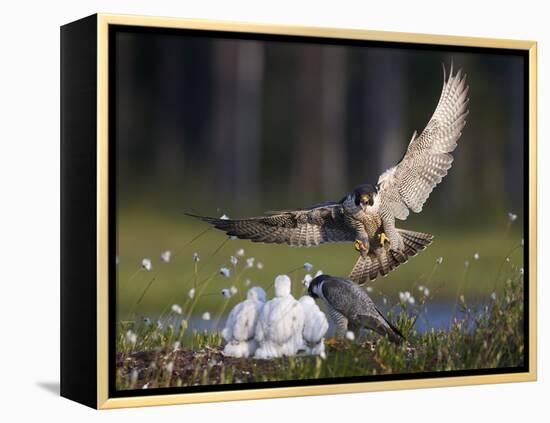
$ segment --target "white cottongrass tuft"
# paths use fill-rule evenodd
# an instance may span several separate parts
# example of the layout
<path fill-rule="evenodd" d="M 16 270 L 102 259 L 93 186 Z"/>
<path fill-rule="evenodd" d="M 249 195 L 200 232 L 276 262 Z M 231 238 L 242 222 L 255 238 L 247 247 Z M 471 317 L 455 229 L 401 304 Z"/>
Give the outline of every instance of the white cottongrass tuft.
<path fill-rule="evenodd" d="M 254 265 L 255 259 L 254 257 L 250 257 L 246 259 L 246 267 L 248 268 L 252 268 Z"/>
<path fill-rule="evenodd" d="M 418 291 L 423 291 L 424 290 L 424 286 L 423 285 L 419 285 L 418 287 Z"/>
<path fill-rule="evenodd" d="M 200 261 L 200 257 L 198 253 L 196 252 L 194 252 L 192 258 L 193 262 L 195 262 L 196 263 Z"/>
<path fill-rule="evenodd" d="M 306 271 L 307 272 L 311 272 L 312 268 L 313 270 L 313 265 L 311 263 L 307 262 L 305 262 L 303 266 Z"/>
<path fill-rule="evenodd" d="M 524 246 L 524 238 L 522 238 L 520 244 L 523 249 Z"/>
<path fill-rule="evenodd" d="M 251 284 L 251 280 L 247 278 L 244 282 L 245 286 L 250 286 Z"/>
<path fill-rule="evenodd" d="M 245 254 L 245 250 L 242 248 L 241 248 L 236 251 L 236 256 L 241 257 L 243 257 Z"/>
<path fill-rule="evenodd" d="M 496 301 L 497 297 L 495 292 L 492 292 L 490 296 L 493 301 Z"/>
<path fill-rule="evenodd" d="M 515 214 L 511 212 L 508 213 L 508 218 L 510 222 L 514 222 L 518 218 L 517 214 Z"/>
<path fill-rule="evenodd" d="M 262 270 L 264 266 L 262 262 L 258 262 L 256 265 L 257 269 L 261 270 L 261 268 Z"/>
<path fill-rule="evenodd" d="M 225 214 L 224 214 L 219 218 L 222 220 L 229 220 L 229 217 Z"/>
<path fill-rule="evenodd" d="M 203 319 L 201 320 L 209 321 L 211 318 L 211 314 L 208 312 L 204 312 L 201 317 Z"/>
<path fill-rule="evenodd" d="M 524 274 L 524 269 L 522 266 L 519 270 L 519 274 L 523 276 Z"/>
<path fill-rule="evenodd" d="M 324 274 L 324 273 L 322 270 L 318 270 L 315 274 L 314 278 L 315 277 L 317 277 Z"/>
<path fill-rule="evenodd" d="M 234 286 L 231 286 L 230 289 L 231 294 L 234 295 L 238 293 L 238 289 Z"/>
<path fill-rule="evenodd" d="M 173 304 L 171 307 L 171 310 L 175 313 L 181 315 L 183 310 L 181 306 L 177 304 Z"/>
<path fill-rule="evenodd" d="M 128 330 L 126 333 L 126 341 L 134 345 L 136 344 L 137 340 L 137 336 L 132 330 Z"/>
<path fill-rule="evenodd" d="M 440 263 L 441 265 L 443 261 L 443 257 L 438 257 L 436 260 L 436 264 L 440 265 Z"/>
<path fill-rule="evenodd" d="M 415 298 L 412 296 L 411 295 L 408 299 L 409 304 L 415 304 Z"/>
<path fill-rule="evenodd" d="M 470 263 L 467 259 L 464 263 L 464 267 L 467 268 L 470 266 Z"/>
<path fill-rule="evenodd" d="M 475 260 L 479 260 L 480 256 L 478 252 L 475 252 L 473 256 L 473 257 Z"/>
<path fill-rule="evenodd" d="M 230 263 L 235 266 L 238 264 L 238 260 L 235 256 L 231 256 L 230 259 Z"/>
<path fill-rule="evenodd" d="M 193 299 L 195 296 L 196 291 L 195 288 L 191 288 L 188 292 L 188 297 L 191 299 Z"/>
<path fill-rule="evenodd" d="M 141 264 L 142 268 L 146 270 L 147 271 L 151 271 L 152 269 L 152 261 L 148 258 L 143 258 Z"/>
<path fill-rule="evenodd" d="M 425 297 L 429 297 L 430 293 L 430 292 L 429 288 L 425 287 L 423 291 L 423 293 Z"/>
<path fill-rule="evenodd" d="M 163 251 L 160 256 L 162 261 L 166 263 L 170 262 L 172 254 L 173 253 L 169 250 L 165 250 L 167 251 Z"/>
<path fill-rule="evenodd" d="M 410 292 L 408 291 L 404 291 L 406 292 L 399 292 L 399 298 L 401 302 L 407 302 L 411 296 Z"/>
<path fill-rule="evenodd" d="M 345 335 L 346 339 L 350 340 L 348 341 L 353 341 L 355 340 L 355 336 L 354 332 L 350 331 L 347 331 Z"/>
<path fill-rule="evenodd" d="M 371 286 L 367 286 L 366 289 L 367 292 L 369 293 L 373 292 L 373 287 Z"/>
<path fill-rule="evenodd" d="M 225 276 L 223 277 L 229 278 L 231 273 L 230 269 L 225 267 L 221 267 L 219 271 L 220 275 Z"/>

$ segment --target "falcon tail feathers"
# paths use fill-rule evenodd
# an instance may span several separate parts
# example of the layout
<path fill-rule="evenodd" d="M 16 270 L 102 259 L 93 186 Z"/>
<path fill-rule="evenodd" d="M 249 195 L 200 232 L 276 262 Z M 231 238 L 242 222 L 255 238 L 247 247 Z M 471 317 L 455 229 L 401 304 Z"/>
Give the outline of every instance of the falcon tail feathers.
<path fill-rule="evenodd" d="M 379 247 L 375 250 L 370 252 L 366 257 L 360 256 L 354 266 L 349 276 L 351 280 L 360 285 L 376 279 L 380 275 L 385 276 L 391 271 L 400 265 L 407 262 L 410 257 L 414 256 L 420 251 L 425 249 L 433 240 L 433 236 L 430 234 L 400 229 L 397 230 L 403 240 L 404 248 L 400 251 Z"/>

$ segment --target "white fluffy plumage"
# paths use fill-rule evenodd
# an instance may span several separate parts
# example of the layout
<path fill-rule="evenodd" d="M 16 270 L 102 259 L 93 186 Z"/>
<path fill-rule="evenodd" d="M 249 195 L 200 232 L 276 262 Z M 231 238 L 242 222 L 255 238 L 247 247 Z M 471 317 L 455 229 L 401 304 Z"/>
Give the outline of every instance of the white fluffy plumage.
<path fill-rule="evenodd" d="M 329 326 L 326 316 L 317 305 L 311 296 L 302 296 L 299 300 L 304 312 L 305 321 L 303 329 L 303 333 L 304 347 L 306 354 L 315 355 L 321 355 L 325 350 L 324 338 L 328 330 Z"/>
<path fill-rule="evenodd" d="M 257 348 L 257 344 L 254 338 L 258 317 L 265 303 L 266 297 L 265 291 L 259 287 L 253 287 L 248 291 L 246 300 L 236 305 L 231 311 L 228 317 L 225 327 L 222 332 L 223 337 L 227 343 L 224 348 L 224 355 L 234 357 L 248 357 L 253 356 Z"/>
<path fill-rule="evenodd" d="M 289 277 L 285 275 L 278 275 L 275 280 L 275 298 L 267 302 L 262 309 L 257 323 L 255 339 L 258 343 L 258 348 L 255 353 L 255 358 L 266 359 L 284 356 L 294 356 L 298 351 L 304 347 L 302 335 L 304 326 L 304 311 L 302 306 L 291 294 L 291 281 Z"/>

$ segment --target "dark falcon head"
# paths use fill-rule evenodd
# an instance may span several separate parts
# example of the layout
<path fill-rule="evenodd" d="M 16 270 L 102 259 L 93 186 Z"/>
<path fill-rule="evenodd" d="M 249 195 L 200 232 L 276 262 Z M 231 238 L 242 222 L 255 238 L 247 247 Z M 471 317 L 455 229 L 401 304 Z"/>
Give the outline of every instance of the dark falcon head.
<path fill-rule="evenodd" d="M 321 287 L 323 281 L 331 278 L 331 275 L 321 274 L 310 281 L 310 283 L 308 287 L 308 294 L 315 299 L 316 298 L 318 298 L 322 296 Z"/>
<path fill-rule="evenodd" d="M 378 191 L 376 186 L 369 184 L 363 184 L 356 187 L 353 193 L 354 198 L 356 206 L 360 206 L 364 208 L 368 206 L 372 206 L 374 202 L 374 197 Z"/>

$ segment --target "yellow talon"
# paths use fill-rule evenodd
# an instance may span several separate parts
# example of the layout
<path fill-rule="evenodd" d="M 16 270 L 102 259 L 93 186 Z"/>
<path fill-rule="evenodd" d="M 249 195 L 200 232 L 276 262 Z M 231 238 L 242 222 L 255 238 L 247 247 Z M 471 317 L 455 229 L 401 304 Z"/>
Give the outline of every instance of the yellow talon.
<path fill-rule="evenodd" d="M 358 251 L 366 251 L 366 248 L 364 244 L 361 240 L 356 240 L 354 244 L 354 248 Z"/>
<path fill-rule="evenodd" d="M 380 235 L 379 233 L 379 240 L 381 245 L 384 246 L 385 242 L 388 242 L 389 244 L 390 240 L 389 239 L 383 231 Z"/>

